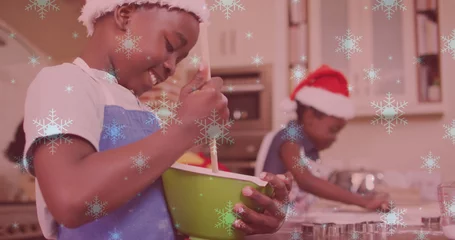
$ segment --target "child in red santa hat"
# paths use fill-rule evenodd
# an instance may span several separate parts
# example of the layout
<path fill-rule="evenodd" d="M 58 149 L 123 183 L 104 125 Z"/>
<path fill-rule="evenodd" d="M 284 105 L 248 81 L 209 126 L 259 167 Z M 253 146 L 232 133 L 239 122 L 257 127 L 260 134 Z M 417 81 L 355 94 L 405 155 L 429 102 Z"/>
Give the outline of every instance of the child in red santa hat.
<path fill-rule="evenodd" d="M 343 74 L 324 64 L 322 67 L 313 72 L 296 87 L 289 99 L 282 104 L 285 110 L 295 118 L 289 122 L 286 128 L 279 131 L 264 144 L 270 146 L 264 149 L 264 171 L 280 174 L 290 170 L 299 188 L 304 191 L 322 198 L 360 206 L 367 209 L 374 210 L 380 208 L 387 208 L 386 199 L 367 197 L 352 193 L 323 179 L 317 177 L 314 173 L 314 161 L 319 160 L 319 152 L 328 148 L 335 142 L 338 134 L 345 126 L 348 120 L 354 117 L 354 105 L 349 96 L 348 83 Z"/>

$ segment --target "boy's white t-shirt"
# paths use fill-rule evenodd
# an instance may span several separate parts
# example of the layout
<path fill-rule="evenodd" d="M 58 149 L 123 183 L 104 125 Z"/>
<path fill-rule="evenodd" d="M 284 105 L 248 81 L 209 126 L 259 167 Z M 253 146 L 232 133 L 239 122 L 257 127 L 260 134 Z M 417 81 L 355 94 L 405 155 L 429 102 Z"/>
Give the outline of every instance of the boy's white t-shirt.
<path fill-rule="evenodd" d="M 110 99 L 114 99 L 116 105 L 129 110 L 146 110 L 145 106 L 141 105 L 132 92 L 118 84 L 113 76 L 106 72 L 94 69 L 90 69 L 94 76 L 93 78 L 79 67 L 70 63 L 43 68 L 28 87 L 25 104 L 24 127 L 26 142 L 24 153 L 25 156 L 36 139 L 59 133 L 76 135 L 89 141 L 98 152 L 103 123 L 104 109 Z M 40 189 L 38 179 L 36 179 L 36 201 L 38 218 L 44 237 L 51 239 L 57 239 L 57 224 L 48 209 Z M 51 151 L 58 151 L 58 145 L 66 144 L 63 138 L 55 140 L 54 149 L 49 138 L 42 143 Z M 28 171 L 34 173 L 32 163 Z"/>

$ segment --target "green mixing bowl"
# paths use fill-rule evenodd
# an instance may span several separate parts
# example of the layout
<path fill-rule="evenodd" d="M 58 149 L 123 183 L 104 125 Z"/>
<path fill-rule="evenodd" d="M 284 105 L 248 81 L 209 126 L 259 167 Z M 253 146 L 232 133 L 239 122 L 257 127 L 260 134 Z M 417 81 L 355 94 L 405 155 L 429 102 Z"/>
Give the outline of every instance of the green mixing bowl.
<path fill-rule="evenodd" d="M 266 182 L 255 177 L 221 171 L 215 174 L 211 169 L 176 163 L 163 174 L 162 178 L 168 207 L 175 226 L 178 231 L 195 239 L 214 240 L 237 240 L 245 238 L 243 232 L 236 230 L 233 226 L 234 221 L 240 217 L 232 210 L 235 204 L 241 202 L 249 208 L 259 212 L 264 212 L 261 208 L 247 198 L 243 196 L 241 192 L 244 187 L 249 186 L 271 197 L 273 190 Z"/>

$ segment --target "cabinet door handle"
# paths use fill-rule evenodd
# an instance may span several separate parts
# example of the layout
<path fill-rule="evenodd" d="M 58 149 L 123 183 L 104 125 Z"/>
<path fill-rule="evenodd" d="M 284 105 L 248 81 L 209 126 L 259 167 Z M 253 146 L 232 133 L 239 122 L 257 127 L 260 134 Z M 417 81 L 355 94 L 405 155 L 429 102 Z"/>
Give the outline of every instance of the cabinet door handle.
<path fill-rule="evenodd" d="M 237 40 L 236 36 L 236 32 L 235 30 L 231 30 L 230 34 L 231 54 L 234 55 L 236 54 L 236 40 Z"/>
<path fill-rule="evenodd" d="M 226 54 L 226 32 L 222 32 L 220 35 L 220 52 L 222 56 L 225 56 Z"/>

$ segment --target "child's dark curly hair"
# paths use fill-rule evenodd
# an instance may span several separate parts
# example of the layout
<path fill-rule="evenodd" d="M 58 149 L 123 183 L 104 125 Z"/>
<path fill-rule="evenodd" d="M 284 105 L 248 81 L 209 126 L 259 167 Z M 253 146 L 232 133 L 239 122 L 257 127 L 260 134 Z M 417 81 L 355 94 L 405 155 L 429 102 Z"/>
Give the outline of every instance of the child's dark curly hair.
<path fill-rule="evenodd" d="M 25 146 L 25 133 L 23 129 L 23 119 L 16 130 L 15 136 L 13 140 L 5 150 L 4 155 L 12 162 L 20 162 L 22 158 L 23 153 Z"/>

